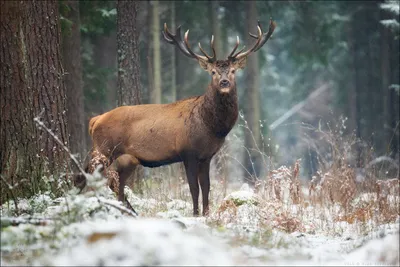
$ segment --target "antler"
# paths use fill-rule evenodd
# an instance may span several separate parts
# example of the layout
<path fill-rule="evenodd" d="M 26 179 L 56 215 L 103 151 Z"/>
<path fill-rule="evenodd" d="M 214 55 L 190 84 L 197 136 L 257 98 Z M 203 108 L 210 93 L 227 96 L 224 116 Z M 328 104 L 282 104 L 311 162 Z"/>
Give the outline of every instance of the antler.
<path fill-rule="evenodd" d="M 239 45 L 239 38 L 237 35 L 237 41 L 231 53 L 229 54 L 228 59 L 232 60 L 236 60 L 245 57 L 247 57 L 249 54 L 258 50 L 265 44 L 272 34 L 276 26 L 276 23 L 270 19 L 270 25 L 269 30 L 268 32 L 263 34 L 261 29 L 261 25 L 259 21 L 258 20 L 258 25 L 257 27 L 258 33 L 257 35 L 249 33 L 249 35 L 257 40 L 251 49 L 248 50 L 244 52 L 241 51 L 243 51 L 245 47 L 244 47 L 235 54 L 234 54 Z"/>
<path fill-rule="evenodd" d="M 267 33 L 264 33 L 261 41 L 259 45 L 254 51 L 255 52 L 261 48 L 269 39 L 274 31 L 276 27 L 276 23 L 270 17 L 270 20 L 269 29 Z M 250 36 L 254 38 L 257 38 L 257 36 L 253 34 L 249 33 Z M 261 25 L 259 19 L 258 22 L 258 26 L 261 30 Z"/>
<path fill-rule="evenodd" d="M 212 36 L 210 44 L 212 49 L 213 54 L 214 55 L 210 56 L 202 49 L 200 42 L 199 45 L 200 51 L 205 55 L 203 56 L 199 55 L 195 53 L 192 51 L 188 42 L 188 36 L 189 30 L 186 31 L 184 37 L 184 42 L 181 38 L 181 34 L 180 31 L 182 26 L 178 26 L 175 34 L 170 33 L 167 27 L 167 23 L 164 23 L 164 31 L 162 31 L 163 36 L 164 38 L 168 43 L 176 45 L 180 50 L 183 54 L 191 58 L 194 58 L 198 60 L 206 61 L 211 62 L 211 63 L 216 61 L 216 55 L 214 45 L 214 37 Z"/>

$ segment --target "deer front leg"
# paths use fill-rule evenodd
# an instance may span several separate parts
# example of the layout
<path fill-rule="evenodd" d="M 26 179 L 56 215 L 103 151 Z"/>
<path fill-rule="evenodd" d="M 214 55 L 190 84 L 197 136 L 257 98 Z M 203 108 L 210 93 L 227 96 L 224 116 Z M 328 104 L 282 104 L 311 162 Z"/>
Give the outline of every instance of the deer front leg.
<path fill-rule="evenodd" d="M 198 164 L 197 160 L 193 159 L 191 159 L 184 162 L 186 174 L 192 198 L 193 204 L 193 213 L 194 217 L 199 215 L 198 204 L 199 193 L 198 172 Z"/>
<path fill-rule="evenodd" d="M 203 209 L 203 216 L 208 216 L 209 214 L 209 201 L 210 181 L 209 172 L 211 159 L 209 159 L 205 161 L 200 163 L 199 170 L 199 181 L 202 193 Z"/>

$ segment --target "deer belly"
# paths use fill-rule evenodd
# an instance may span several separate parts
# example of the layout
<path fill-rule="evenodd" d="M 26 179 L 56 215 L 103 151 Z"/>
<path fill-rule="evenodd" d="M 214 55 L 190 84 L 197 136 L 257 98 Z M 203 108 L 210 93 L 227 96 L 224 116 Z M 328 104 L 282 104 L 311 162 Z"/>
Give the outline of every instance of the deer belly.
<path fill-rule="evenodd" d="M 137 158 L 141 165 L 148 167 L 157 167 L 181 161 L 181 158 L 175 149 L 175 144 L 164 138 L 143 138 L 145 139 L 138 140 L 130 145 L 129 149 L 126 153 L 133 155 Z"/>
<path fill-rule="evenodd" d="M 175 157 L 162 160 L 154 161 L 150 161 L 142 159 L 139 159 L 140 164 L 145 167 L 149 167 L 151 168 L 158 167 L 174 163 L 182 161 L 183 160 L 179 157 L 177 156 Z"/>

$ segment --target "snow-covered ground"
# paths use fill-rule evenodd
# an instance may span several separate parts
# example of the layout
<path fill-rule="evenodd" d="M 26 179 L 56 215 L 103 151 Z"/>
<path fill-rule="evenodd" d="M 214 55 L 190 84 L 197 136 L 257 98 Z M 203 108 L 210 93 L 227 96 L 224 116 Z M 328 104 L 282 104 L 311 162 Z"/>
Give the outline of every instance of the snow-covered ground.
<path fill-rule="evenodd" d="M 285 231 L 276 224 L 281 217 L 276 216 L 275 205 L 259 205 L 263 200 L 245 184 L 242 188 L 228 195 L 218 209 L 214 209 L 209 217 L 190 217 L 191 203 L 177 199 L 172 199 L 160 206 L 154 199 L 143 199 L 136 196 L 126 188 L 128 199 L 139 213 L 139 218 L 127 213 L 108 188 L 82 194 L 71 192 L 65 197 L 52 200 L 49 194 L 38 195 L 31 199 L 19 201 L 18 209 L 24 213 L 16 219 L 11 217 L 15 208 L 13 202 L 4 204 L 1 208 L 2 223 L 1 238 L 1 266 L 26 264 L 38 266 L 64 266 L 77 265 L 81 266 L 166 265 L 331 265 L 399 265 L 399 219 L 395 222 L 377 225 L 367 222 L 362 224 L 332 221 L 334 217 L 312 218 L 313 211 L 303 211 L 301 223 L 294 221 L 295 231 Z M 319 227 L 319 220 L 332 220 Z M 294 205 L 289 210 L 295 214 L 298 208 Z"/>

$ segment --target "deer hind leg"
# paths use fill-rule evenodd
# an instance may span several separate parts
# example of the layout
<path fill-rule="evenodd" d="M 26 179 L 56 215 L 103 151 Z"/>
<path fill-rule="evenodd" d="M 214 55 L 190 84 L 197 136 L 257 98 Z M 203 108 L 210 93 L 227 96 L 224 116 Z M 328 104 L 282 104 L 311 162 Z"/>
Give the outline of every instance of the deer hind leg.
<path fill-rule="evenodd" d="M 115 170 L 118 174 L 119 178 L 118 195 L 118 200 L 124 202 L 125 198 L 124 192 L 124 188 L 126 184 L 127 179 L 128 179 L 135 169 L 138 164 L 139 166 L 139 162 L 136 157 L 133 156 L 128 154 L 123 154 L 114 160 L 113 164 L 110 167 L 111 170 Z"/>
<path fill-rule="evenodd" d="M 209 173 L 210 167 L 210 163 L 211 159 L 209 159 L 199 164 L 199 175 L 198 177 L 202 193 L 203 211 L 203 216 L 208 216 L 209 214 L 209 201 L 210 181 Z"/>

